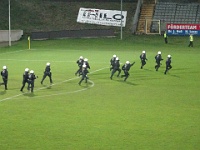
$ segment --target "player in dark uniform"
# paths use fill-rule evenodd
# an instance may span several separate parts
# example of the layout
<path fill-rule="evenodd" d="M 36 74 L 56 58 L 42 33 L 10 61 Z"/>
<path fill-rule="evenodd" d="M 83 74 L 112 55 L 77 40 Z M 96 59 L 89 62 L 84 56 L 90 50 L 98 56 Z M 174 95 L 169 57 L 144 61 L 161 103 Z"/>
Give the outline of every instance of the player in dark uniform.
<path fill-rule="evenodd" d="M 80 75 L 81 74 L 82 66 L 84 61 L 83 56 L 80 56 L 80 57 L 76 62 L 79 68 L 76 72 L 75 75 L 79 74 Z"/>
<path fill-rule="evenodd" d="M 158 53 L 155 57 L 156 63 L 155 68 L 157 72 L 161 64 L 160 62 L 163 60 L 161 54 L 161 52 L 159 50 Z"/>
<path fill-rule="evenodd" d="M 113 70 L 115 59 L 116 61 L 116 56 L 115 53 L 111 59 L 110 58 L 110 62 L 111 68 L 110 66 L 110 71 Z"/>
<path fill-rule="evenodd" d="M 50 84 L 54 83 L 53 82 L 52 79 L 52 75 L 49 61 L 47 64 L 46 62 L 46 66 L 43 77 L 41 81 L 41 84 L 43 84 L 44 79 L 48 76 L 50 80 Z"/>
<path fill-rule="evenodd" d="M 36 77 L 33 70 L 31 70 L 29 75 L 28 82 L 28 90 L 30 90 L 33 94 L 34 86 L 34 82 L 36 78 L 39 78 L 37 77 Z"/>
<path fill-rule="evenodd" d="M 117 76 L 118 78 L 121 72 L 120 66 L 120 62 L 118 61 L 120 61 L 118 57 L 116 57 L 116 59 L 114 63 L 112 72 L 110 78 L 112 81 L 112 78 L 115 72 L 118 71 L 118 74 Z"/>
<path fill-rule="evenodd" d="M 90 69 L 90 66 L 87 58 L 85 58 L 83 64 L 84 65 L 86 65 L 86 68 L 89 69 Z"/>
<path fill-rule="evenodd" d="M 134 61 L 131 65 L 129 61 L 125 61 L 127 62 L 122 66 L 122 70 L 124 71 L 124 75 L 121 75 L 122 78 L 125 77 L 124 80 L 125 81 L 126 81 L 130 74 L 129 75 L 129 71 L 131 67 L 132 66 L 136 63 Z"/>
<path fill-rule="evenodd" d="M 86 84 L 88 79 L 89 79 L 87 75 L 89 72 L 87 69 L 87 66 L 84 64 L 83 63 L 82 70 L 82 77 L 78 84 L 81 85 L 81 84 L 84 79 Z"/>
<path fill-rule="evenodd" d="M 5 66 L 3 66 L 3 71 L 2 69 L 1 74 L 3 82 L 3 83 L 0 84 L 0 85 L 4 85 L 5 86 L 5 90 L 7 90 L 8 74 L 7 67 Z"/>
<path fill-rule="evenodd" d="M 144 51 L 143 50 L 141 56 L 140 54 L 141 64 L 141 69 L 143 69 L 143 67 L 146 63 L 147 58 L 146 57 L 146 52 Z"/>
<path fill-rule="evenodd" d="M 23 91 L 23 87 L 24 88 L 26 83 L 28 83 L 29 74 L 29 70 L 30 69 L 26 68 L 24 74 L 23 72 L 23 77 L 22 86 L 20 90 L 21 91 Z"/>
<path fill-rule="evenodd" d="M 172 68 L 171 63 L 171 55 L 169 55 L 167 56 L 166 65 L 166 69 L 164 73 L 165 75 L 168 71 L 169 70 Z"/>

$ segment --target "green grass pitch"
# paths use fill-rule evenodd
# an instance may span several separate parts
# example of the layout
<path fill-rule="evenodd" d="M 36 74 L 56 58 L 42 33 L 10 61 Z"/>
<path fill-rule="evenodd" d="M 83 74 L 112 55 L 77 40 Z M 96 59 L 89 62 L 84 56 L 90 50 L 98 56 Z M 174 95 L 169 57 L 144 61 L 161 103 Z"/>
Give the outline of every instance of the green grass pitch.
<path fill-rule="evenodd" d="M 0 85 L 0 146 L 2 150 L 26 150 L 33 149 L 42 150 L 46 149 L 73 150 L 129 150 L 138 149 L 159 150 L 163 149 L 168 150 L 197 150 L 200 146 L 200 91 L 199 93 L 200 85 L 199 79 L 200 73 L 200 37 L 194 37 L 194 48 L 186 47 L 189 44 L 188 37 L 169 37 L 169 44 L 164 44 L 164 40 L 162 36 L 125 36 L 122 41 L 118 37 L 114 38 L 86 39 L 69 39 L 38 41 L 31 41 L 31 50 L 28 50 L 28 44 L 27 40 L 22 40 L 10 47 L 0 47 L 0 66 L 7 65 L 9 73 L 8 90 L 4 92 L 4 87 Z M 122 64 L 128 60 L 131 62 L 136 61 L 135 65 L 130 70 L 130 76 L 126 82 L 114 75 L 113 80 L 110 80 L 109 61 L 114 53 L 119 57 Z M 90 82 L 86 84 L 84 81 L 80 87 L 78 84 L 80 78 L 74 75 L 78 68 L 76 62 L 80 55 L 89 59 L 91 68 L 89 74 Z M 28 93 L 25 87 L 23 93 L 20 92 L 23 71 L 27 67 L 33 70 L 39 77 L 35 82 L 35 86 L 34 93 Z M 43 85 L 40 84 L 44 69 L 47 62 L 51 63 L 52 74 L 54 84 L 49 87 L 49 79 L 46 78 Z M 161 67 L 157 73 L 154 68 L 155 64 L 154 57 L 158 51 L 162 51 L 162 56 L 164 60 Z M 165 61 L 168 54 L 172 56 L 172 68 L 167 75 L 164 75 L 165 67 Z M 144 69 L 140 69 L 140 61 L 139 56 L 144 49 L 147 55 L 148 60 Z"/>

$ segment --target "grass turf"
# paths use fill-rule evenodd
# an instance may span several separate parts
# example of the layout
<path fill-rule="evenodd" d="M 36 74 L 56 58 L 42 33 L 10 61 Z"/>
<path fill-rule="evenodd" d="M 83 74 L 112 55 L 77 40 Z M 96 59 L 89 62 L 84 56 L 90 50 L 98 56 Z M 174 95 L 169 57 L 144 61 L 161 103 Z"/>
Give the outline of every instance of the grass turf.
<path fill-rule="evenodd" d="M 200 111 L 199 74 L 200 74 L 199 67 L 200 46 L 199 37 L 195 37 L 194 48 L 187 47 L 188 43 L 188 37 L 169 37 L 169 44 L 164 44 L 164 39 L 159 36 L 125 36 L 123 40 L 116 38 L 86 39 L 70 39 L 39 41 L 31 41 L 31 50 L 27 50 L 28 45 L 26 40 L 21 41 L 11 47 L 0 48 L 0 66 L 7 65 L 9 73 L 8 91 L 5 91 L 1 85 L 0 89 L 0 143 L 1 149 L 105 149 L 195 149 L 199 149 L 200 145 L 200 130 L 199 125 L 200 121 L 199 116 Z M 109 61 L 113 54 L 119 56 L 121 64 L 128 60 L 137 63 L 130 69 L 130 76 L 126 82 L 115 76 L 110 81 Z M 80 78 L 75 76 L 74 74 L 78 68 L 75 62 L 81 55 L 88 58 L 91 67 L 89 77 L 91 81 L 87 85 L 83 82 L 81 86 L 77 85 Z M 35 82 L 35 92 L 32 94 L 27 92 L 25 87 L 24 93 L 19 92 L 21 85 L 22 75 L 26 67 L 34 70 L 39 77 Z M 46 62 L 50 62 L 52 71 L 54 84 L 50 88 L 48 78 L 44 81 L 44 85 L 40 84 Z M 160 49 L 164 60 L 160 69 L 157 73 L 154 68 L 155 62 L 154 57 Z M 164 75 L 165 65 L 165 61 L 168 54 L 172 55 L 172 68 L 167 75 Z M 148 60 L 144 69 L 140 69 L 140 63 L 139 56 L 144 49 L 146 51 Z"/>

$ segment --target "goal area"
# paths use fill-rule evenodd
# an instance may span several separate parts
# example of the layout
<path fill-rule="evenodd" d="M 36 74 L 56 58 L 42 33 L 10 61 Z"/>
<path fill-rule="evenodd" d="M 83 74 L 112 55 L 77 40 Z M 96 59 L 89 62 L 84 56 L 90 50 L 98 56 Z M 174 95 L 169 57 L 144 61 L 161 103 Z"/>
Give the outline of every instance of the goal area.
<path fill-rule="evenodd" d="M 146 19 L 145 22 L 145 33 L 148 34 L 161 34 L 161 25 L 160 20 Z"/>

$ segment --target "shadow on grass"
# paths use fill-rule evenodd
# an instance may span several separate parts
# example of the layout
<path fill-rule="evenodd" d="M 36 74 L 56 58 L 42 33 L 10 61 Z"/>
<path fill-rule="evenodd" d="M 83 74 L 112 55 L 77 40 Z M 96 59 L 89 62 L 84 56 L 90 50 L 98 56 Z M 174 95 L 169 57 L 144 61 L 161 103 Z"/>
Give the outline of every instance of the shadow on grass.
<path fill-rule="evenodd" d="M 47 85 L 43 86 L 47 88 L 45 89 L 51 89 L 52 87 L 52 85 Z"/>
<path fill-rule="evenodd" d="M 29 92 L 22 94 L 27 97 L 31 97 L 29 98 L 34 97 L 37 96 L 33 93 L 30 93 Z"/>
<path fill-rule="evenodd" d="M 88 84 L 84 83 L 85 84 L 82 83 L 81 85 L 77 85 L 84 89 L 90 88 L 90 86 Z"/>
<path fill-rule="evenodd" d="M 105 72 L 107 73 L 101 73 L 97 74 L 93 73 L 95 74 L 90 74 L 90 76 L 97 76 L 106 75 L 110 76 L 112 74 L 109 72 Z"/>
<path fill-rule="evenodd" d="M 114 81 L 119 82 L 125 84 L 131 85 L 134 86 L 139 85 L 132 82 L 128 81 L 128 78 L 125 82 L 123 78 L 120 79 L 122 80 L 111 80 Z M 118 77 L 118 79 L 119 79 L 119 78 Z"/>
<path fill-rule="evenodd" d="M 191 68 L 171 68 L 174 70 L 189 70 Z"/>
<path fill-rule="evenodd" d="M 54 85 L 49 84 L 45 85 L 43 84 L 41 85 L 47 89 L 52 89 L 50 88 Z"/>
<path fill-rule="evenodd" d="M 132 85 L 135 86 L 139 84 L 132 83 L 134 82 L 126 81 L 122 81 L 126 84 Z"/>
<path fill-rule="evenodd" d="M 82 84 L 79 84 L 80 81 L 77 82 L 77 85 L 82 87 L 87 88 L 94 86 L 94 83 L 91 79 L 90 81 L 90 76 L 87 80 L 87 83 L 85 79 L 80 83 Z"/>
<path fill-rule="evenodd" d="M 154 70 L 143 68 L 143 70 L 153 72 L 156 70 Z M 141 68 L 141 70 L 142 70 L 142 69 Z"/>
<path fill-rule="evenodd" d="M 166 75 L 178 78 L 180 78 L 180 76 L 173 74 L 174 75 L 168 74 L 166 74 Z"/>
<path fill-rule="evenodd" d="M 5 95 L 6 94 L 6 90 L 2 91 L 1 90 L 0 95 Z"/>

